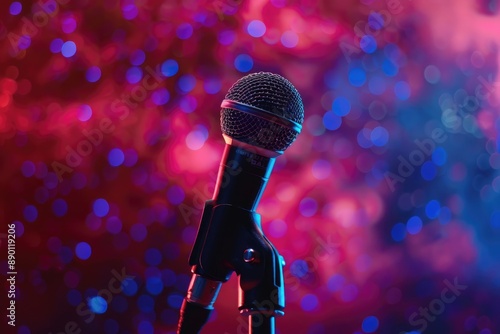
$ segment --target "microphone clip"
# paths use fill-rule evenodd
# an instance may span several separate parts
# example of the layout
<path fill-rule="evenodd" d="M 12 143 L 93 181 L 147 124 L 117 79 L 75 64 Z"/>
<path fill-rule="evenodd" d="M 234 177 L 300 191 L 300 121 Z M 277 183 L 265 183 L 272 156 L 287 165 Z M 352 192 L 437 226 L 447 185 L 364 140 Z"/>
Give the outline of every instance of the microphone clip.
<path fill-rule="evenodd" d="M 257 322 L 264 323 L 273 322 L 275 316 L 282 316 L 284 312 L 285 302 L 283 268 L 284 264 L 284 259 L 263 233 L 261 226 L 261 218 L 258 213 L 228 204 L 215 204 L 213 200 L 209 200 L 205 204 L 200 226 L 189 260 L 194 276 L 200 277 L 204 280 L 208 280 L 209 284 L 204 283 L 212 293 L 198 292 L 202 295 L 209 295 L 207 307 L 212 307 L 220 287 L 211 282 L 226 282 L 234 271 L 239 277 L 239 296 L 238 309 L 242 315 L 249 316 L 252 326 L 256 326 Z M 256 321 L 256 316 L 261 316 L 261 321 Z M 190 290 L 196 280 L 193 278 Z"/>

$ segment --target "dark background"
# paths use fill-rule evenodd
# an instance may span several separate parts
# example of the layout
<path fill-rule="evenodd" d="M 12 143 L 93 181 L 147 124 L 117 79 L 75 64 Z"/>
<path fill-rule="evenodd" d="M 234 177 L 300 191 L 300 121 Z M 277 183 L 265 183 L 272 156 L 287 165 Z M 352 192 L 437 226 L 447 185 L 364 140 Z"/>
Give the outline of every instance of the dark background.
<path fill-rule="evenodd" d="M 1 325 L 5 333 L 90 333 L 173 333 L 190 276 L 187 260 L 196 233 L 204 200 L 210 199 L 224 144 L 219 125 L 220 103 L 232 83 L 249 72 L 270 71 L 287 77 L 301 93 L 306 110 L 302 134 L 278 161 L 259 207 L 265 232 L 286 260 L 285 275 L 287 304 L 285 317 L 277 320 L 278 333 L 481 333 L 500 333 L 500 241 L 500 85 L 498 81 L 500 19 L 497 1 L 326 1 L 315 0 L 229 1 L 120 1 L 50 0 L 0 3 L 0 148 L 2 277 L 7 279 L 7 224 L 16 224 L 16 328 L 8 327 L 3 307 Z M 205 333 L 244 333 L 244 323 L 237 313 L 237 282 L 234 276 L 222 289 L 212 321 L 206 326 Z M 461 285 L 454 298 L 448 285 Z M 9 284 L 4 280 L 5 302 Z"/>

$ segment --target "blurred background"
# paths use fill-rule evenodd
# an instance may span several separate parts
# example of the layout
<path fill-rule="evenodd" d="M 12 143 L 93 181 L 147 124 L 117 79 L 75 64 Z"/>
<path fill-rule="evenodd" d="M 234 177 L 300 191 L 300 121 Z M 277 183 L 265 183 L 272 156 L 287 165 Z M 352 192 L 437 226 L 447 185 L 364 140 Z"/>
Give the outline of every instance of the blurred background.
<path fill-rule="evenodd" d="M 179 308 L 191 277 L 187 259 L 197 231 L 203 202 L 211 197 L 224 145 L 219 124 L 220 104 L 231 85 L 245 74 L 261 71 L 275 72 L 289 79 L 301 93 L 305 108 L 303 132 L 278 161 L 258 209 L 262 216 L 264 232 L 285 258 L 286 314 L 277 320 L 277 333 L 327 334 L 332 333 L 500 333 L 500 81 L 499 77 L 500 16 L 497 0 L 432 1 L 408 0 L 270 0 L 163 1 L 151 0 L 70 0 L 8 1 L 0 3 L 0 196 L 2 297 L 8 304 L 7 224 L 14 224 L 16 238 L 16 327 L 8 326 L 2 305 L 2 333 L 175 333 Z M 235 276 L 223 286 L 213 317 L 203 333 L 245 333 L 244 321 L 237 312 L 237 281 Z"/>

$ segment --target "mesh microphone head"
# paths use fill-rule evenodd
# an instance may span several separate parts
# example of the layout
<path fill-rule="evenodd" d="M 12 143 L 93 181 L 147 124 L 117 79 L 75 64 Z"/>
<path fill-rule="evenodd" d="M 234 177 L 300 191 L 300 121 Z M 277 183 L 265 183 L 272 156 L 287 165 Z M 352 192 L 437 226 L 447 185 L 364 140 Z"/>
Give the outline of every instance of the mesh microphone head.
<path fill-rule="evenodd" d="M 248 75 L 238 80 L 229 90 L 221 106 L 221 127 L 224 134 L 238 141 L 270 151 L 281 153 L 290 146 L 300 132 L 304 116 L 304 110 L 302 100 L 297 90 L 287 79 L 275 74 L 263 72 Z"/>

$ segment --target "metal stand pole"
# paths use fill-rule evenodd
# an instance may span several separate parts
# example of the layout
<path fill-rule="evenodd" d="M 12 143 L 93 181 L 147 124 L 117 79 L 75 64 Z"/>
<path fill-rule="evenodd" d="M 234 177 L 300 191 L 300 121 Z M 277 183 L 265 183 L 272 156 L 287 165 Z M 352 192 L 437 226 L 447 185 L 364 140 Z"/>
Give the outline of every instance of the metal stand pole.
<path fill-rule="evenodd" d="M 263 314 L 255 314 L 253 315 L 249 315 L 249 334 L 275 334 L 275 316 L 267 316 Z"/>

